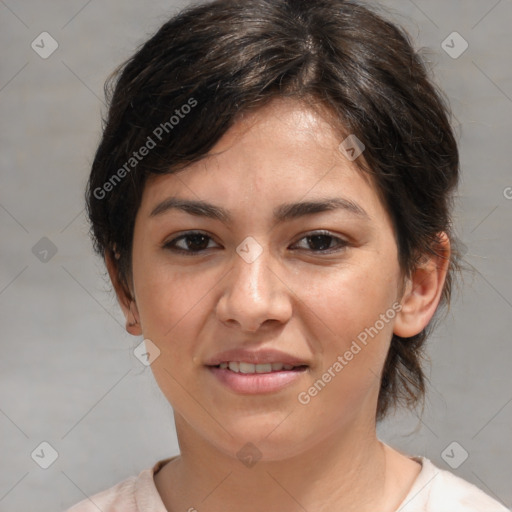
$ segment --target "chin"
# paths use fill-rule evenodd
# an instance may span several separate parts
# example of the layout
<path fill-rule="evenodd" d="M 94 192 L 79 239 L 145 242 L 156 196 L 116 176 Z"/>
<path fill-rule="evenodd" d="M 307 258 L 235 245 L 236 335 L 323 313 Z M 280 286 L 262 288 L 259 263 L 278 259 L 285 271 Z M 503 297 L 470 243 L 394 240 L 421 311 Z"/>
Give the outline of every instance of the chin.
<path fill-rule="evenodd" d="M 286 428 L 283 422 L 282 415 L 276 423 L 263 420 L 259 422 L 252 417 L 243 419 L 238 426 L 232 424 L 224 426 L 232 436 L 226 434 L 223 439 L 211 440 L 212 444 L 228 456 L 240 459 L 242 463 L 246 457 L 250 460 L 265 462 L 285 460 L 299 455 L 302 451 L 307 450 L 312 441 L 312 436 L 308 436 L 306 431 L 292 424 Z"/>

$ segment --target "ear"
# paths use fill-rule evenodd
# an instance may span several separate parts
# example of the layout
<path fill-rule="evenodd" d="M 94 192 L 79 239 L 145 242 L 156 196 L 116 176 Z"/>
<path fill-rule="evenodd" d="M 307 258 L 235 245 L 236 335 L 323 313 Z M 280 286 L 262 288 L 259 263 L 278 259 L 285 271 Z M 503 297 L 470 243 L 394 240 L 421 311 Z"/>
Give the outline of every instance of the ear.
<path fill-rule="evenodd" d="M 432 318 L 440 301 L 445 280 L 449 266 L 451 253 L 449 237 L 442 231 L 439 235 L 435 248 L 436 255 L 425 255 L 412 275 L 407 281 L 401 301 L 402 308 L 397 315 L 393 332 L 403 338 L 411 337 L 421 332 Z"/>
<path fill-rule="evenodd" d="M 142 331 L 139 314 L 135 300 L 132 296 L 132 292 L 128 288 L 126 284 L 120 279 L 117 262 L 114 259 L 114 252 L 107 249 L 105 252 L 105 263 L 119 303 L 125 317 L 126 323 L 126 328 L 127 332 L 135 336 L 139 336 L 142 335 Z"/>

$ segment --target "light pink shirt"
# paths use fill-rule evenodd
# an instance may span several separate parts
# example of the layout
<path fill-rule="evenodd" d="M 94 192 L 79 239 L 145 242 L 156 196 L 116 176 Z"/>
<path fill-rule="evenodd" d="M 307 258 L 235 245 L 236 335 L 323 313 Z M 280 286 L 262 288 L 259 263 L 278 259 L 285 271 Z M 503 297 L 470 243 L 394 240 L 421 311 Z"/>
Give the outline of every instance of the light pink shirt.
<path fill-rule="evenodd" d="M 508 509 L 473 485 L 448 471 L 439 469 L 427 457 L 412 457 L 422 465 L 422 469 L 406 497 L 395 512 L 510 512 Z M 143 470 L 137 477 L 133 476 L 108 489 L 80 502 L 65 512 L 125 512 L 168 512 L 161 499 L 154 482 L 153 475 L 166 463 L 176 457 L 172 457 L 158 461 L 152 468 Z M 194 504 L 190 505 L 189 511 L 195 511 Z"/>

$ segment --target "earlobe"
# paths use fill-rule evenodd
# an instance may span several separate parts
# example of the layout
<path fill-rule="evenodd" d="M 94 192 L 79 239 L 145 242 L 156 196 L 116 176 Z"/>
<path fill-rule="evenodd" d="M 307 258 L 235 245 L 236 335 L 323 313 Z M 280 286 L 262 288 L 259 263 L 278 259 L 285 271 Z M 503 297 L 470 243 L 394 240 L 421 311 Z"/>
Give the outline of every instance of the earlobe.
<path fill-rule="evenodd" d="M 130 303 L 129 314 L 126 318 L 126 331 L 135 336 L 139 336 L 142 335 L 142 331 L 140 322 L 140 318 L 137 307 L 136 303 L 133 299 Z"/>
<path fill-rule="evenodd" d="M 114 252 L 107 250 L 105 252 L 105 263 L 120 306 L 125 317 L 126 323 L 126 328 L 127 332 L 135 336 L 140 336 L 142 332 L 139 313 L 136 303 L 131 293 L 127 288 L 125 284 L 120 281 L 117 264 L 114 260 Z"/>
<path fill-rule="evenodd" d="M 407 282 L 401 302 L 402 308 L 396 318 L 393 333 L 401 337 L 408 338 L 421 332 L 427 325 L 433 316 L 440 301 L 450 261 L 450 243 L 447 234 L 443 232 L 439 234 L 435 250 L 436 254 L 423 257 Z"/>

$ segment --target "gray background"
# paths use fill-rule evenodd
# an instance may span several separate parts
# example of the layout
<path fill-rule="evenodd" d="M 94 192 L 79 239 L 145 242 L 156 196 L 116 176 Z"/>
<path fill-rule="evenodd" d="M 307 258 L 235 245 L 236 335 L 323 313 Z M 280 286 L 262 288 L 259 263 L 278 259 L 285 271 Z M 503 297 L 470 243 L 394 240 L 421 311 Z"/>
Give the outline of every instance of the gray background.
<path fill-rule="evenodd" d="M 170 15 L 188 2 L 117 0 L 54 0 L 45 2 L 0 0 L 0 38 L 2 50 L 0 81 L 1 150 L 0 225 L 2 243 L 0 277 L 0 318 L 2 329 L 0 368 L 2 383 L 0 391 L 0 510 L 7 512 L 32 510 L 57 512 L 154 464 L 156 460 L 178 453 L 171 409 L 155 383 L 149 367 L 144 367 L 131 353 L 141 339 L 126 334 L 122 315 L 104 277 L 102 262 L 93 255 L 83 211 L 83 190 L 100 132 L 104 78 Z M 394 20 L 409 28 L 417 48 L 424 47 L 437 82 L 449 97 L 461 151 L 463 178 L 457 199 L 456 228 L 467 247 L 466 260 L 472 267 L 446 319 L 429 343 L 431 385 L 427 406 L 421 419 L 413 412 L 392 417 L 378 428 L 383 440 L 409 453 L 425 455 L 443 469 L 451 469 L 442 456 L 443 449 L 456 440 L 470 456 L 455 472 L 511 507 L 512 391 L 509 365 L 512 358 L 510 335 L 512 311 L 511 232 L 512 202 L 503 191 L 512 186 L 511 160 L 512 102 L 512 1 L 388 0 L 382 4 L 394 10 Z M 30 46 L 42 31 L 48 31 L 60 46 L 48 59 L 42 59 Z M 47 469 L 40 468 L 30 455 L 45 440 L 58 452 L 58 459 Z M 440 45 L 455 30 L 469 42 L 468 50 L 455 60 Z M 41 250 L 49 248 L 46 236 L 58 251 L 45 257 Z M 460 458 L 463 449 L 456 446 L 451 458 Z"/>

